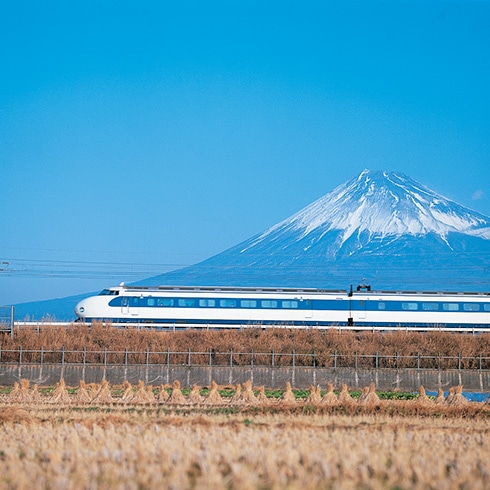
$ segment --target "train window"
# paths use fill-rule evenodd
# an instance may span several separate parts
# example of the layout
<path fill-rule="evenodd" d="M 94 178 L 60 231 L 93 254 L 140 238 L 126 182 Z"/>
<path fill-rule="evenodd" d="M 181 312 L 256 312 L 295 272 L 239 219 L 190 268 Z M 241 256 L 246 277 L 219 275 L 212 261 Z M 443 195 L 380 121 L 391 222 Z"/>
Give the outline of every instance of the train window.
<path fill-rule="evenodd" d="M 186 298 L 182 298 L 178 300 L 178 306 L 185 307 L 191 307 L 195 306 L 195 301 L 194 299 Z"/>
<path fill-rule="evenodd" d="M 439 308 L 439 304 L 437 303 L 422 303 L 422 309 L 426 311 L 437 311 Z"/>
<path fill-rule="evenodd" d="M 402 309 L 404 310 L 408 310 L 413 311 L 418 310 L 418 303 L 414 302 L 403 302 L 402 305 Z"/>
<path fill-rule="evenodd" d="M 285 300 L 283 301 L 282 302 L 282 307 L 285 308 L 298 308 L 298 301 L 292 300 Z"/>
<path fill-rule="evenodd" d="M 386 305 L 385 302 L 379 302 L 378 305 L 378 309 L 380 310 L 384 310 L 386 309 Z"/>
<path fill-rule="evenodd" d="M 443 303 L 443 310 L 448 311 L 459 311 L 459 304 L 457 303 Z"/>
<path fill-rule="evenodd" d="M 255 300 L 241 300 L 240 302 L 240 306 L 243 308 L 256 308 L 257 306 L 257 301 Z"/>
<path fill-rule="evenodd" d="M 155 299 L 153 298 L 148 298 L 147 301 L 147 305 L 150 306 L 155 306 Z"/>
<path fill-rule="evenodd" d="M 102 290 L 99 294 L 100 295 L 110 295 L 111 293 L 111 291 L 107 289 Z"/>
<path fill-rule="evenodd" d="M 215 300 L 211 299 L 200 299 L 199 302 L 199 306 L 202 307 L 215 307 Z"/>
<path fill-rule="evenodd" d="M 138 300 L 141 298 L 135 297 L 130 297 L 130 304 L 131 302 L 130 306 L 138 306 L 140 301 Z"/>
<path fill-rule="evenodd" d="M 476 303 L 465 303 L 463 306 L 464 311 L 479 311 L 480 309 L 480 305 Z"/>
<path fill-rule="evenodd" d="M 224 300 L 220 300 L 220 307 L 229 308 L 231 308 L 236 307 L 237 303 L 237 301 L 232 299 L 222 299 Z"/>
<path fill-rule="evenodd" d="M 484 304 L 484 311 L 490 311 L 490 304 Z"/>
<path fill-rule="evenodd" d="M 174 306 L 174 300 L 170 298 L 158 298 L 157 303 L 158 306 L 163 307 L 169 307 Z"/>
<path fill-rule="evenodd" d="M 261 302 L 261 306 L 264 308 L 277 308 L 277 301 L 275 300 L 262 300 Z"/>

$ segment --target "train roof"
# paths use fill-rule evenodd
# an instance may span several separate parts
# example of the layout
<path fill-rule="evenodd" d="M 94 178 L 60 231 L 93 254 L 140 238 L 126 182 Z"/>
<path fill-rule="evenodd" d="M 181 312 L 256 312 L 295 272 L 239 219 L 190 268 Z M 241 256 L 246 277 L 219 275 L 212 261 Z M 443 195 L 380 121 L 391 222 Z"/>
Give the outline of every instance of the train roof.
<path fill-rule="evenodd" d="M 220 286 L 141 286 L 130 286 L 122 285 L 119 287 L 126 291 L 142 293 L 147 292 L 162 292 L 166 291 L 171 292 L 224 292 L 247 293 L 307 293 L 316 294 L 320 293 L 341 294 L 345 294 L 350 291 L 343 289 L 301 288 L 279 287 L 242 287 Z M 413 295 L 436 296 L 490 296 L 490 292 L 472 292 L 438 291 L 398 290 L 353 290 L 351 294 L 358 295 Z"/>

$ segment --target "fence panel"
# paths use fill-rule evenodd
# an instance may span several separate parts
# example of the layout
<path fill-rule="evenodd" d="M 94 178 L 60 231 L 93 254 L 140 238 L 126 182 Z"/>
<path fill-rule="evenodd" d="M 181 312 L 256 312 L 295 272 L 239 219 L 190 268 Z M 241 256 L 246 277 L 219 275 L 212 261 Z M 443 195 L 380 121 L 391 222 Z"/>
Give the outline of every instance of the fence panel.
<path fill-rule="evenodd" d="M 232 350 L 226 352 L 208 351 L 194 352 L 189 350 L 180 352 L 168 351 L 133 351 L 129 350 L 117 351 L 102 349 L 95 351 L 84 350 L 46 349 L 0 349 L 0 364 L 32 365 L 43 364 L 58 365 L 62 364 L 115 366 L 144 365 L 238 367 L 292 367 L 378 369 L 393 369 L 486 370 L 490 370 L 490 357 L 479 354 L 472 356 L 444 356 L 439 353 L 428 355 L 415 354 L 410 356 L 371 354 L 344 354 L 336 352 L 329 353 L 279 352 L 236 352 Z"/>

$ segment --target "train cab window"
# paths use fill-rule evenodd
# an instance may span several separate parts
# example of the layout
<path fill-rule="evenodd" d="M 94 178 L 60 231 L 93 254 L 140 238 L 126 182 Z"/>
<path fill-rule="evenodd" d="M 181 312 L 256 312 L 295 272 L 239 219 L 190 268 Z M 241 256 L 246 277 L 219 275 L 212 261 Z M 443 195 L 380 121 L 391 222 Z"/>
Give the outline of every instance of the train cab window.
<path fill-rule="evenodd" d="M 443 303 L 443 310 L 446 311 L 459 311 L 459 304 L 457 303 Z"/>
<path fill-rule="evenodd" d="M 439 308 L 439 304 L 437 303 L 422 303 L 422 309 L 425 311 L 437 311 Z"/>
<path fill-rule="evenodd" d="M 386 303 L 384 302 L 379 302 L 378 305 L 378 309 L 381 310 L 385 310 L 386 308 Z"/>
<path fill-rule="evenodd" d="M 463 306 L 464 311 L 480 311 L 480 305 L 477 303 L 465 303 Z"/>
<path fill-rule="evenodd" d="M 402 305 L 402 309 L 405 310 L 413 311 L 418 310 L 418 303 L 414 302 L 403 302 Z"/>
<path fill-rule="evenodd" d="M 194 299 L 186 298 L 182 298 L 178 300 L 178 306 L 183 307 L 194 307 L 196 302 Z"/>
<path fill-rule="evenodd" d="M 162 307 L 169 307 L 174 306 L 174 300 L 170 298 L 158 298 L 157 301 L 157 306 Z"/>
<path fill-rule="evenodd" d="M 298 308 L 298 301 L 294 300 L 285 300 L 283 301 L 282 302 L 282 308 L 293 309 Z"/>
<path fill-rule="evenodd" d="M 220 307 L 229 308 L 233 308 L 237 306 L 237 301 L 232 299 L 221 299 L 219 305 L 220 303 Z"/>
<path fill-rule="evenodd" d="M 275 300 L 262 300 L 261 303 L 262 308 L 277 308 L 277 303 L 279 303 Z"/>
<path fill-rule="evenodd" d="M 241 300 L 240 302 L 240 306 L 243 308 L 256 308 L 257 306 L 257 301 L 255 300 Z"/>
<path fill-rule="evenodd" d="M 200 299 L 199 302 L 199 306 L 202 307 L 215 307 L 216 301 L 212 299 Z"/>

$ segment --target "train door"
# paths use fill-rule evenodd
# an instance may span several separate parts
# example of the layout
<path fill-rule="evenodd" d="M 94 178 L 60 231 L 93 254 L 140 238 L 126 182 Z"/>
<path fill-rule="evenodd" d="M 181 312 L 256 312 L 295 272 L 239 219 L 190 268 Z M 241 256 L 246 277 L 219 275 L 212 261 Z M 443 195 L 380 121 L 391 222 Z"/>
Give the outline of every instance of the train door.
<path fill-rule="evenodd" d="M 305 308 L 305 319 L 312 319 L 312 306 L 310 298 L 305 301 L 306 310 Z"/>
<path fill-rule="evenodd" d="M 128 316 L 129 314 L 129 302 L 130 298 L 126 296 L 123 296 L 121 299 L 121 314 L 125 316 Z"/>
<path fill-rule="evenodd" d="M 348 319 L 348 324 L 351 325 L 355 324 L 358 321 L 366 321 L 367 317 L 367 299 L 350 299 L 350 315 Z"/>
<path fill-rule="evenodd" d="M 367 316 L 367 300 L 365 299 L 355 300 L 355 310 L 354 314 L 357 319 L 360 320 L 366 320 Z"/>

